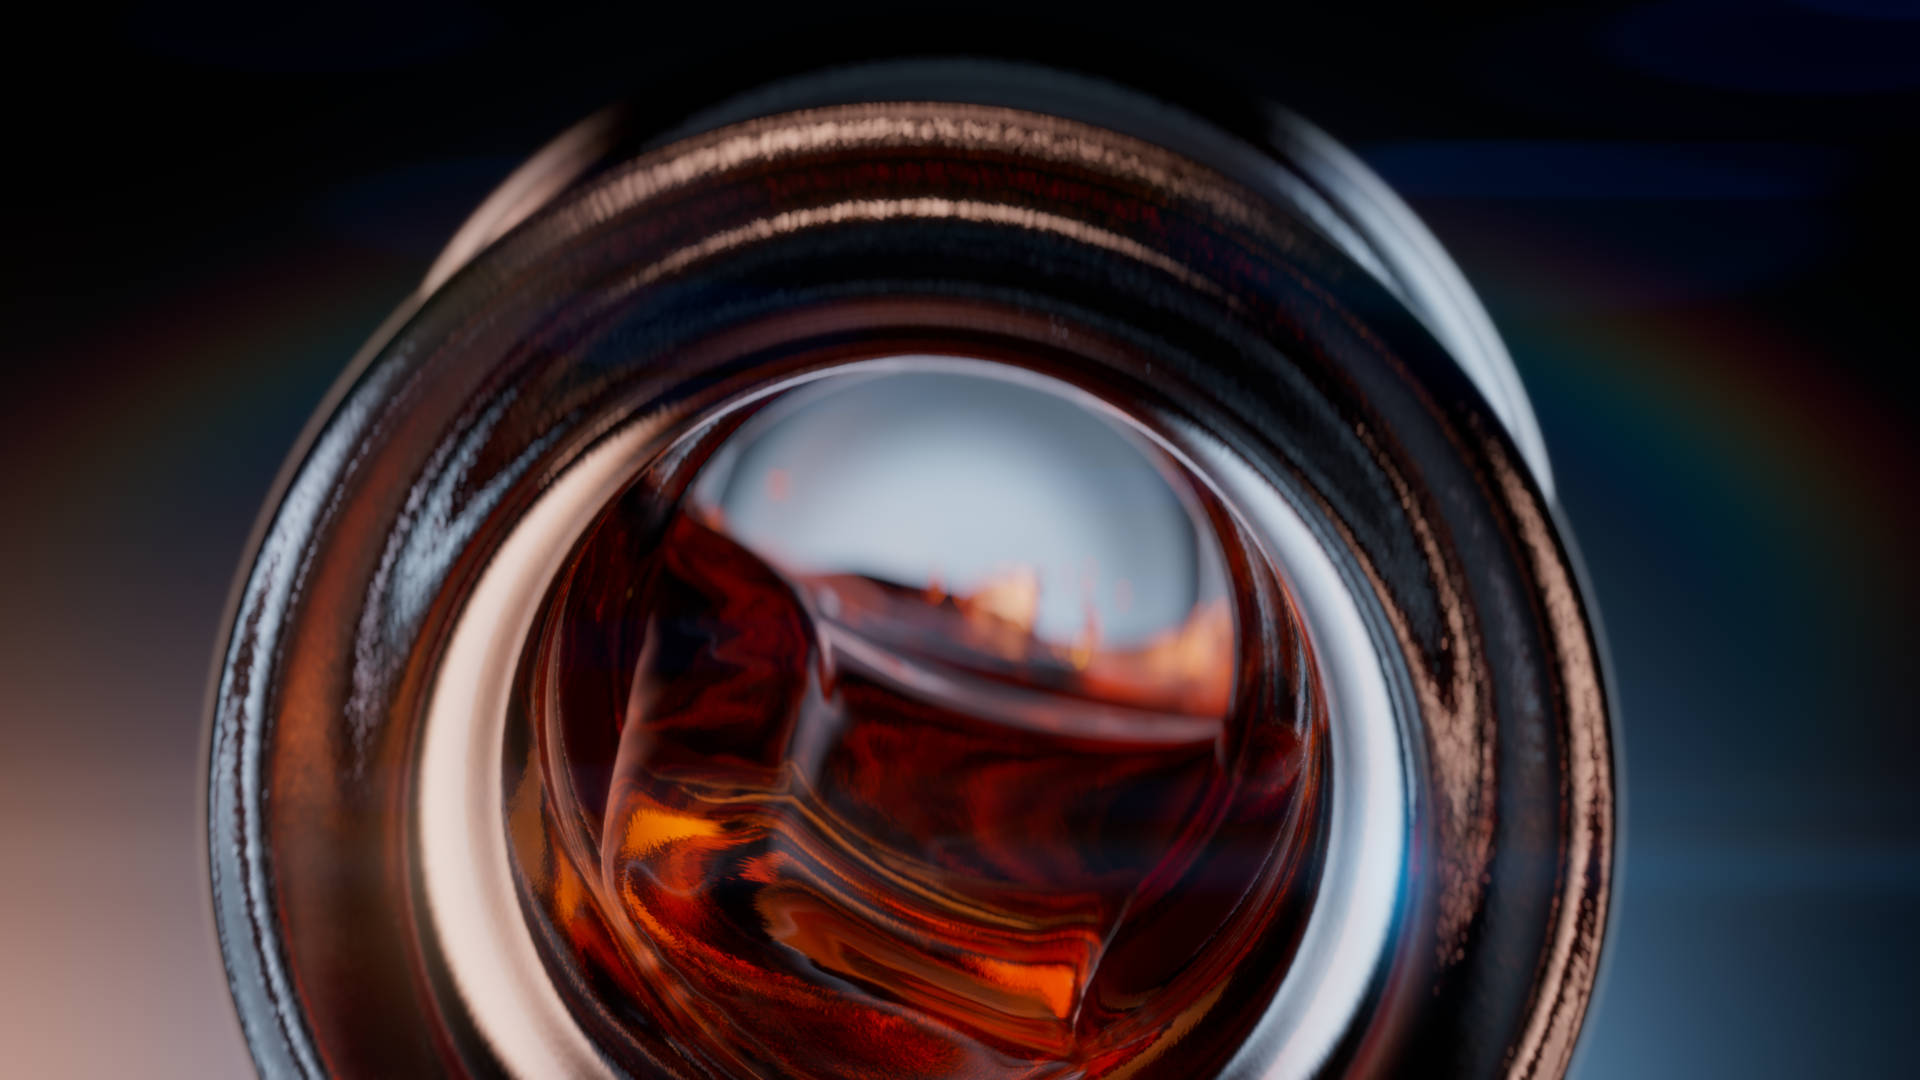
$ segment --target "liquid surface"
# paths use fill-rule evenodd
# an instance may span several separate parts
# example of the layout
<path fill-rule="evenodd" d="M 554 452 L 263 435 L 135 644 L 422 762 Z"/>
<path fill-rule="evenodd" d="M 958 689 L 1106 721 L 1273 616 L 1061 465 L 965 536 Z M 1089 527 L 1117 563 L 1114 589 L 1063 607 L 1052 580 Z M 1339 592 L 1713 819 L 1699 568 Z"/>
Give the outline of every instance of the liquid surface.
<path fill-rule="evenodd" d="M 1030 565 L 1013 565 L 951 589 L 932 575 L 901 582 L 775 551 L 767 529 L 752 547 L 726 527 L 730 509 L 692 495 L 664 514 L 649 500 L 624 500 L 585 545 L 550 622 L 534 709 L 547 767 L 545 866 L 530 882 L 570 948 L 557 956 L 629 1041 L 635 1071 L 669 1075 L 952 1078 L 1194 1075 L 1224 1027 L 1246 1027 L 1284 969 L 1309 886 L 1319 748 L 1306 679 L 1275 580 L 1200 513 L 1190 520 L 1224 581 L 1211 592 L 1192 566 L 1168 566 L 1169 578 L 1192 577 L 1178 621 L 1103 643 L 1097 605 L 1074 634 L 1048 633 L 1040 617 L 1045 579 Z M 757 489 L 778 502 L 799 497 L 794 473 L 776 465 Z"/>

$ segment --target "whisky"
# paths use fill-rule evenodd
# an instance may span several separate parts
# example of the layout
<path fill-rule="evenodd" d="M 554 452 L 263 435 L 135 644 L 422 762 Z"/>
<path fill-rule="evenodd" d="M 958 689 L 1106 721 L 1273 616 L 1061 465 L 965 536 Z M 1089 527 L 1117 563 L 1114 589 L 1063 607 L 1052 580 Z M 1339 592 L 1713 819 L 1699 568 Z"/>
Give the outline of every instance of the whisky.
<path fill-rule="evenodd" d="M 1242 539 L 1213 532 L 1231 519 L 1171 458 L 1049 390 L 975 370 L 831 376 L 772 425 L 749 423 L 706 460 L 747 460 L 724 485 L 697 474 L 671 486 L 686 493 L 668 509 L 658 479 L 613 506 L 581 547 L 549 606 L 528 686 L 528 712 L 550 775 L 548 830 L 523 852 L 532 901 L 576 947 L 548 962 L 623 988 L 630 1069 L 681 1075 L 882 1076 L 947 1080 L 1054 1076 L 1189 1075 L 1197 1053 L 1168 1047 L 1198 1029 L 1219 1046 L 1282 974 L 1311 893 L 1325 726 L 1279 581 Z M 979 538 L 926 531 L 927 509 L 906 531 L 946 551 L 913 552 L 899 535 L 867 555 L 925 571 L 909 582 L 844 569 L 862 558 L 861 536 L 921 503 L 910 487 L 852 492 L 876 460 L 916 452 L 927 484 L 1055 559 L 1051 576 L 1018 562 L 969 581 L 953 560 L 980 562 Z M 1063 489 L 1098 481 L 1099 528 L 1167 541 L 1140 553 L 1061 514 L 1019 501 L 1047 495 L 1037 471 Z M 1028 435 L 1014 453 L 993 456 L 985 442 L 1009 415 L 1038 410 L 1081 445 Z M 1134 575 L 1102 583 L 1098 559 L 1069 549 L 1073 539 L 1100 541 Z M 1041 620 L 1043 596 L 1077 590 L 1082 618 Z M 808 546 L 809 498 L 844 514 Z M 966 429 L 946 462 L 926 454 L 945 429 Z M 558 867 L 550 851 L 585 856 Z"/>

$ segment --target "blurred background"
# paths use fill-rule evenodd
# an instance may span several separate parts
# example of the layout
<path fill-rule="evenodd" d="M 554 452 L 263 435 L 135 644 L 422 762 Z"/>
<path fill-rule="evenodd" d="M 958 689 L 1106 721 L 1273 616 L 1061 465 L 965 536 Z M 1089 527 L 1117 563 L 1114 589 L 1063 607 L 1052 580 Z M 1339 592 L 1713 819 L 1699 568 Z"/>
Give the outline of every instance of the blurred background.
<path fill-rule="evenodd" d="M 1624 858 L 1603 982 L 1576 1077 L 1895 1075 L 1919 1058 L 1920 733 L 1914 695 L 1920 473 L 1916 421 L 1914 150 L 1920 119 L 1920 6 L 1898 0 L 1671 0 L 1537 12 L 1458 3 L 1415 16 L 1357 2 L 1243 13 L 1188 2 L 1134 17 L 1112 7 L 1042 16 L 1011 3 L 914 16 L 880 5 L 755 13 L 727 4 L 623 13 L 557 9 L 531 27 L 451 4 L 398 11 L 331 4 L 299 15 L 142 5 L 15 37 L 4 108 L 11 145 L 0 312 L 0 1043 L 16 1076 L 240 1077 L 250 1073 L 211 936 L 199 815 L 204 687 L 230 583 L 273 475 L 333 377 L 416 281 L 464 214 L 525 155 L 577 118 L 633 90 L 665 116 L 711 93 L 795 69 L 884 51 L 1028 54 L 1164 87 L 1196 71 L 1289 104 L 1359 151 L 1425 216 L 1489 305 L 1531 391 L 1611 642 L 1627 789 Z"/>

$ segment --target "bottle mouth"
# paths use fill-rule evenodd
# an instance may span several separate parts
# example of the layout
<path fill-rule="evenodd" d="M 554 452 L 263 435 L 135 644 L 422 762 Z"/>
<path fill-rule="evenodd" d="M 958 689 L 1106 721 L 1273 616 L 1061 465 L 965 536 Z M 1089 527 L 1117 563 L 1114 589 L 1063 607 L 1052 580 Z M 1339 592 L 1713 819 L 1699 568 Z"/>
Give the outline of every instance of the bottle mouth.
<path fill-rule="evenodd" d="M 445 653 L 427 718 L 418 792 L 424 902 L 456 997 L 490 1048 L 518 1067 L 627 1072 L 856 1076 L 861 1068 L 924 1076 L 1224 1074 L 1259 1033 L 1257 1069 L 1311 1076 L 1373 994 L 1390 956 L 1408 828 L 1404 767 L 1387 684 L 1335 566 L 1285 500 L 1151 398 L 1106 398 L 1027 364 L 922 354 L 835 361 L 674 425 L 626 431 L 552 486 L 484 572 Z M 970 516 L 875 537 L 920 487 L 932 487 Z M 1083 621 L 1042 616 L 1047 580 L 1063 576 Z M 995 555 L 964 529 L 1023 530 Z M 1011 443 L 1004 460 L 981 462 L 983 425 Z M 1100 602 L 1136 617 L 1101 640 Z M 939 453 L 943 423 L 968 435 Z M 845 1029 L 894 1032 L 877 1043 Z M 824 506 L 831 529 L 805 527 Z"/>
<path fill-rule="evenodd" d="M 564 182 L 520 182 L 352 375 L 300 457 L 243 585 L 216 697 L 209 827 L 223 945 L 250 1042 L 267 1072 L 471 1070 L 589 1075 L 1292 1076 L 1387 1073 L 1415 1059 L 1468 1075 L 1549 1076 L 1564 1068 L 1592 982 L 1612 849 L 1610 755 L 1595 647 L 1541 470 L 1454 341 L 1391 258 L 1357 259 L 1299 187 L 1270 187 L 1127 134 L 1031 110 L 925 100 L 833 105 L 734 120 L 590 169 L 597 135 L 548 162 Z"/>

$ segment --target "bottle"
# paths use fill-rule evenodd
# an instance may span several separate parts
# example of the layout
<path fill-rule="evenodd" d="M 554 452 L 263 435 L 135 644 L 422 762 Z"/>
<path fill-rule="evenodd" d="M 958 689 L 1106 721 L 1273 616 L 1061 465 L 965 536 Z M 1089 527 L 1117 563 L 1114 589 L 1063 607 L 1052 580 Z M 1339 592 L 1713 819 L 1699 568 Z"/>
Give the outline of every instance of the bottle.
<path fill-rule="evenodd" d="M 208 812 L 214 903 L 231 985 L 255 1059 L 265 1075 L 1032 1078 L 1562 1075 L 1595 980 L 1613 846 L 1612 754 L 1599 643 L 1524 389 L 1472 293 L 1415 218 L 1351 157 L 1302 121 L 1276 111 L 1263 144 L 1115 84 L 1028 66 L 923 60 L 827 70 L 724 100 L 666 130 L 615 111 L 588 120 L 533 158 L 473 215 L 416 292 L 351 366 L 290 463 L 240 585 L 214 695 Z"/>

